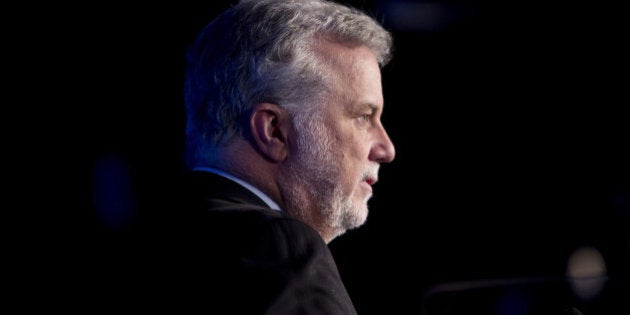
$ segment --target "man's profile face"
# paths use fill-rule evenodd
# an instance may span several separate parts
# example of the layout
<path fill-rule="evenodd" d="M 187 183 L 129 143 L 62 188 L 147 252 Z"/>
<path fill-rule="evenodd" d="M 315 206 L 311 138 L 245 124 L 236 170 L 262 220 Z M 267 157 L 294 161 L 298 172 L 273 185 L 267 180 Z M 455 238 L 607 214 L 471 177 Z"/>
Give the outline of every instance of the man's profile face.
<path fill-rule="evenodd" d="M 318 230 L 324 230 L 334 237 L 361 225 L 366 221 L 368 213 L 367 201 L 372 197 L 372 185 L 377 181 L 379 164 L 391 162 L 395 155 L 394 148 L 380 121 L 383 105 L 380 70 L 374 56 L 367 47 L 349 47 L 326 42 L 315 50 L 325 56 L 330 75 L 332 94 L 314 113 L 296 124 L 297 144 L 292 169 L 299 174 L 299 181 L 306 189 L 294 193 L 304 195 L 290 199 L 300 200 L 300 204 L 295 204 L 291 207 L 307 208 L 318 216 L 311 219 Z"/>

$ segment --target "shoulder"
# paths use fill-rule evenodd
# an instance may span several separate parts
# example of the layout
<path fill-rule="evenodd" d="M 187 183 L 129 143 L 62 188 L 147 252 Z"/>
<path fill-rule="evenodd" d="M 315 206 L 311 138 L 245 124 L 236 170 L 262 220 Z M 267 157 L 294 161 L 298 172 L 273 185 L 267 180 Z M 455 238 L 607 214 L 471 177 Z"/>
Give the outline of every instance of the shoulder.
<path fill-rule="evenodd" d="M 206 224 L 198 227 L 206 235 L 205 240 L 211 242 L 216 241 L 215 237 L 221 235 L 223 239 L 218 242 L 227 242 L 234 246 L 241 247 L 241 254 L 256 257 L 273 257 L 280 260 L 311 254 L 322 251 L 328 254 L 328 247 L 318 233 L 308 225 L 279 211 L 253 206 L 241 206 L 233 209 L 227 208 L 219 210 L 208 211 L 204 220 Z"/>
<path fill-rule="evenodd" d="M 251 229 L 247 239 L 243 244 L 245 253 L 256 256 L 260 256 L 264 252 L 266 256 L 273 257 L 281 261 L 287 259 L 291 259 L 297 257 L 303 257 L 320 253 L 330 257 L 328 248 L 318 232 L 301 221 L 276 213 L 272 213 L 259 211 L 249 211 L 248 216 L 256 217 L 247 220 L 253 222 L 249 227 Z"/>

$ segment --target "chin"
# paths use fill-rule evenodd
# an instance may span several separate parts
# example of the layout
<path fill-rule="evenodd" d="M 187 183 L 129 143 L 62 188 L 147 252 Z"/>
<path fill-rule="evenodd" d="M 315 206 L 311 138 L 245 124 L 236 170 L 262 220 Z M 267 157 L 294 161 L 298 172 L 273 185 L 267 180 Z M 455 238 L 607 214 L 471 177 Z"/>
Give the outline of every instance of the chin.
<path fill-rule="evenodd" d="M 353 208 L 351 212 L 346 216 L 345 225 L 348 229 L 352 229 L 357 228 L 363 225 L 367 220 L 368 214 L 368 210 L 366 205 Z"/>
<path fill-rule="evenodd" d="M 337 236 L 346 232 L 345 231 L 357 228 L 364 224 L 367 220 L 368 214 L 367 198 L 358 202 L 354 201 L 350 198 L 342 199 L 330 214 L 329 221 L 333 230 L 337 232 Z"/>

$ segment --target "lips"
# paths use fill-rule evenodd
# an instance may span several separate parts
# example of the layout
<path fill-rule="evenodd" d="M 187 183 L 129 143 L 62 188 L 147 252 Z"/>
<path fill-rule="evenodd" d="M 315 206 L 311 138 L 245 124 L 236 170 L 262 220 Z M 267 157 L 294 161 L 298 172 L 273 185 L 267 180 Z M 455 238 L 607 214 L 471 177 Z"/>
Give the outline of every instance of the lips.
<path fill-rule="evenodd" d="M 378 182 L 378 166 L 379 165 L 375 164 L 365 169 L 362 175 L 362 184 L 366 185 L 370 192 L 372 191 L 372 187 L 371 186 Z"/>
<path fill-rule="evenodd" d="M 372 188 L 371 186 L 377 182 L 377 177 L 367 176 L 363 181 L 363 183 L 370 192 L 370 193 L 372 192 Z"/>
<path fill-rule="evenodd" d="M 376 183 L 377 179 L 375 178 L 370 177 L 368 178 L 367 178 L 364 180 L 367 184 L 371 186 L 375 183 Z"/>

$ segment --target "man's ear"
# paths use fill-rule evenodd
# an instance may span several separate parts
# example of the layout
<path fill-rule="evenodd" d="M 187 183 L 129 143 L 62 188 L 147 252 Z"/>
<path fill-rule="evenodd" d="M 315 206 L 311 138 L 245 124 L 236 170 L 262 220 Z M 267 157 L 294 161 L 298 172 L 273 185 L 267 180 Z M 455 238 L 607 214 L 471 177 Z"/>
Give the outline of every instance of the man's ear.
<path fill-rule="evenodd" d="M 275 104 L 269 103 L 258 103 L 253 109 L 250 118 L 250 124 L 252 140 L 257 150 L 263 154 L 266 158 L 272 161 L 281 161 L 286 158 L 288 149 L 287 136 L 289 125 L 289 118 L 285 110 Z"/>

